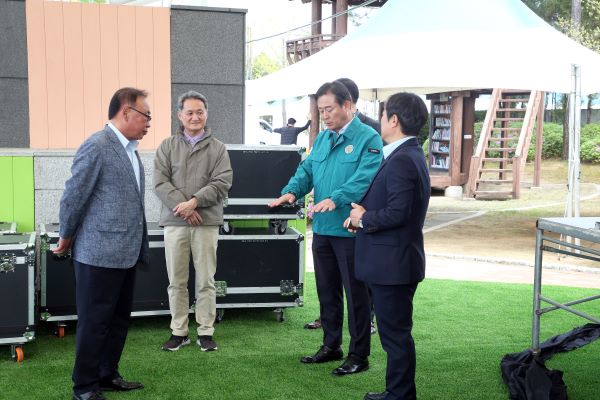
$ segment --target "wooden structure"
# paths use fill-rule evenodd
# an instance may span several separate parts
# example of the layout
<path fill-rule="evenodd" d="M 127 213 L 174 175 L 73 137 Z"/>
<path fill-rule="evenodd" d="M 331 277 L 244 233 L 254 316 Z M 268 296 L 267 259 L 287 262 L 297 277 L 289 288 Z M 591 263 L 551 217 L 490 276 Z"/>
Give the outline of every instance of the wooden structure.
<path fill-rule="evenodd" d="M 292 64 L 310 56 L 334 43 L 342 37 L 341 35 L 329 34 L 316 34 L 308 37 L 286 41 L 286 54 L 288 63 Z"/>
<path fill-rule="evenodd" d="M 366 2 L 366 0 L 302 0 L 303 3 L 311 3 L 311 22 L 313 23 L 311 27 L 311 35 L 308 37 L 286 41 L 286 55 L 289 65 L 297 62 L 327 47 L 347 34 L 348 15 L 347 12 L 349 6 L 357 6 Z M 322 9 L 324 4 L 329 4 L 331 7 L 331 15 L 342 13 L 338 16 L 331 19 L 331 29 L 329 34 L 323 34 L 321 21 L 322 17 Z M 381 7 L 388 0 L 378 0 L 368 5 L 370 7 Z"/>
<path fill-rule="evenodd" d="M 430 125 L 428 157 L 428 162 L 432 187 L 445 188 L 449 186 L 462 186 L 468 181 L 469 167 L 473 149 L 474 126 L 475 118 L 475 100 L 480 93 L 473 91 L 457 91 L 455 92 L 438 93 L 428 95 L 427 99 L 431 100 Z"/>
<path fill-rule="evenodd" d="M 471 197 L 492 199 L 519 198 L 522 175 L 526 161 L 533 130 L 536 126 L 536 148 L 534 186 L 539 186 L 541 154 L 541 139 L 543 127 L 544 92 L 536 91 L 521 91 L 502 89 L 494 89 L 475 154 L 472 157 L 466 196 Z"/>

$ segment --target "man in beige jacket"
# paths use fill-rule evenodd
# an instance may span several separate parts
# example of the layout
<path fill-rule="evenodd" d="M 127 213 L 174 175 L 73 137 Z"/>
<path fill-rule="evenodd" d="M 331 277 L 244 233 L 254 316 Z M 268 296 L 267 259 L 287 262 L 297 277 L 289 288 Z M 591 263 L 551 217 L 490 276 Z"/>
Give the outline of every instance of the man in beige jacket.
<path fill-rule="evenodd" d="M 205 127 L 208 115 L 206 98 L 198 92 L 188 91 L 178 98 L 178 115 L 181 125 L 177 133 L 163 141 L 157 150 L 154 163 L 154 190 L 163 204 L 160 217 L 160 225 L 164 227 L 165 254 L 169 283 L 168 292 L 171 317 L 171 338 L 161 346 L 163 350 L 176 351 L 182 346 L 190 344 L 188 323 L 189 297 L 188 291 L 190 251 L 195 269 L 195 315 L 198 326 L 198 343 L 202 351 L 217 351 L 217 345 L 213 338 L 216 309 L 216 293 L 214 280 L 219 226 L 223 224 L 223 202 L 232 183 L 232 169 L 225 145 L 214 137 Z"/>

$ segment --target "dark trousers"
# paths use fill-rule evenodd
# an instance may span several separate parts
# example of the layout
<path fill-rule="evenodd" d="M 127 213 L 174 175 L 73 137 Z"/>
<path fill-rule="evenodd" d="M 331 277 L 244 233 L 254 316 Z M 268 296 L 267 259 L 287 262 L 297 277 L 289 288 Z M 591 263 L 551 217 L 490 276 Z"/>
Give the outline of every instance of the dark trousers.
<path fill-rule="evenodd" d="M 386 389 L 389 393 L 385 400 L 411 400 L 416 399 L 415 373 L 416 363 L 415 345 L 411 333 L 412 329 L 413 299 L 418 283 L 404 285 L 378 285 L 370 284 L 382 346 L 387 354 Z"/>
<path fill-rule="evenodd" d="M 75 363 L 72 376 L 74 384 L 74 393 L 79 394 L 99 390 L 99 380 L 104 379 L 112 379 L 119 376 L 118 365 L 127 336 L 132 305 L 136 268 L 121 269 L 97 267 L 73 261 L 76 281 L 76 302 L 78 319 L 76 335 L 76 348 Z"/>
<path fill-rule="evenodd" d="M 321 321 L 324 334 L 323 344 L 336 350 L 341 345 L 342 339 L 344 315 L 343 302 L 343 291 L 345 289 L 348 315 L 348 327 L 350 335 L 349 353 L 364 359 L 370 355 L 370 301 L 366 283 L 356 280 L 354 270 L 354 238 L 338 237 L 314 234 L 312 248 L 317 290 L 320 306 Z"/>

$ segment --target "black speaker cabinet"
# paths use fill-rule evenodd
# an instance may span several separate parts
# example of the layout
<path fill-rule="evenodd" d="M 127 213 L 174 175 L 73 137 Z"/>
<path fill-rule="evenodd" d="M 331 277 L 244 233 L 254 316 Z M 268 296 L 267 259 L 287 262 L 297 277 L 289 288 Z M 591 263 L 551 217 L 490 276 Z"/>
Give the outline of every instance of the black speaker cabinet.
<path fill-rule="evenodd" d="M 35 297 L 36 291 L 36 270 L 35 233 L 6 233 L 0 235 L 0 345 L 11 345 L 13 358 L 21 362 L 24 357 L 22 345 L 35 339 L 36 315 Z"/>

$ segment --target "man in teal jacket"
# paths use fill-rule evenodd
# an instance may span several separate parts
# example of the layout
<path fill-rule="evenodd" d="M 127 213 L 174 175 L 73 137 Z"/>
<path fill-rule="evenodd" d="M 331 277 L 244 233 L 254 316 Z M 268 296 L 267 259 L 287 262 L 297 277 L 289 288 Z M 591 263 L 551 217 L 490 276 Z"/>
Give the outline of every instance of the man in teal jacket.
<path fill-rule="evenodd" d="M 323 344 L 315 354 L 301 358 L 302 363 L 319 363 L 343 359 L 343 353 L 341 349 L 344 314 L 343 305 L 343 289 L 346 293 L 348 308 L 348 326 L 351 339 L 347 358 L 340 366 L 331 372 L 335 375 L 345 375 L 368 370 L 368 358 L 370 351 L 370 309 L 367 287 L 354 277 L 354 236 L 344 228 L 343 223 L 351 208 L 351 203 L 361 199 L 378 168 L 382 158 L 382 140 L 375 130 L 359 121 L 351 112 L 351 97 L 346 87 L 338 82 L 324 83 L 316 93 L 318 109 L 327 129 L 319 133 L 310 154 L 299 166 L 295 174 L 282 190 L 282 196 L 271 203 L 270 208 L 304 197 L 314 187 L 313 243 L 312 247 L 318 296 L 320 303 L 320 312 L 324 333 Z"/>

